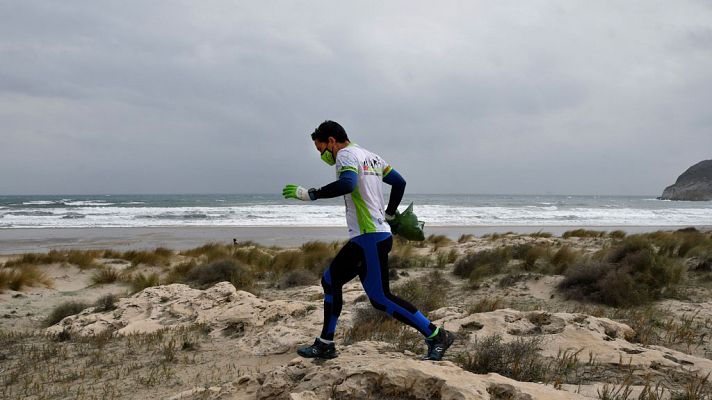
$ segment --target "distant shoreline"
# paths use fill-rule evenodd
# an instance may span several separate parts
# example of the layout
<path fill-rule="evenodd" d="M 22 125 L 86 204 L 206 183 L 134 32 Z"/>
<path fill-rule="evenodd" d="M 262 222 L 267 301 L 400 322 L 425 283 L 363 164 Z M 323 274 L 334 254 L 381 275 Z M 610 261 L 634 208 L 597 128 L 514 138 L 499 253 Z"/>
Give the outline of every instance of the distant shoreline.
<path fill-rule="evenodd" d="M 189 227 L 142 227 L 122 228 L 118 227 L 98 228 L 6 228 L 0 229 L 0 253 L 5 255 L 34 252 L 46 252 L 53 249 L 110 249 L 121 251 L 165 247 L 177 250 L 182 250 L 197 247 L 209 242 L 232 243 L 233 237 L 239 241 L 253 241 L 266 246 L 294 247 L 311 240 L 330 241 L 348 239 L 346 227 L 298 227 L 294 226 L 268 227 L 255 227 L 191 226 Z M 581 228 L 600 231 L 622 230 L 628 233 L 640 233 L 662 230 L 671 231 L 690 226 L 522 226 L 426 226 L 426 234 L 445 235 L 455 240 L 462 234 L 481 236 L 485 234 L 512 232 L 522 234 L 541 232 L 548 232 L 558 236 L 567 231 Z M 712 226 L 702 225 L 695 228 L 709 230 Z"/>

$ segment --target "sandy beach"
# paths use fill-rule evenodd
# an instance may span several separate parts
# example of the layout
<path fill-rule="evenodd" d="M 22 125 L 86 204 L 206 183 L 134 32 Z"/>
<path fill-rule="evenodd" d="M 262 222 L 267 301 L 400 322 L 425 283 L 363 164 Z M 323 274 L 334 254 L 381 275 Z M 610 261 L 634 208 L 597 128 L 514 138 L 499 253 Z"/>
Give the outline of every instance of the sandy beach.
<path fill-rule="evenodd" d="M 162 246 L 177 250 L 182 250 L 199 246 L 209 242 L 230 244 L 235 237 L 238 241 L 250 240 L 265 246 L 298 246 L 310 240 L 344 240 L 348 238 L 345 227 L 195 227 L 184 226 L 180 227 L 99 228 L 40 228 L 24 229 L 20 228 L 0 229 L 0 254 L 16 254 L 28 252 L 46 252 L 53 249 L 113 249 L 119 251 L 149 249 Z M 591 229 L 605 231 L 623 230 L 630 233 L 653 232 L 659 230 L 675 230 L 686 226 L 597 226 L 593 227 L 579 226 L 426 226 L 426 234 L 445 235 L 454 240 L 464 233 L 479 236 L 487 234 L 511 232 L 522 234 L 541 232 L 548 232 L 558 236 L 569 230 L 580 229 Z M 698 229 L 708 229 L 712 227 L 699 226 Z"/>

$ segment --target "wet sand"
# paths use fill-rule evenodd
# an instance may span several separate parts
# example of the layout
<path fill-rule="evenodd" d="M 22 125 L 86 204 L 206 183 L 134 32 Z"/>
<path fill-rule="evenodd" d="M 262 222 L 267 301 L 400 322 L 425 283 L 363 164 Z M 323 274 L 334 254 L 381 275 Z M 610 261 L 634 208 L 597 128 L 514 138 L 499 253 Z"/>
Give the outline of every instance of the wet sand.
<path fill-rule="evenodd" d="M 206 226 L 204 227 L 153 227 L 131 228 L 70 228 L 0 229 L 0 254 L 14 254 L 32 252 L 46 252 L 52 249 L 111 249 L 119 251 L 149 249 L 161 246 L 181 250 L 197 247 L 209 242 L 232 243 L 233 238 L 242 241 L 251 240 L 266 246 L 298 246 L 305 242 L 312 240 L 330 241 L 348 239 L 346 227 L 222 227 Z M 447 236 L 456 240 L 461 234 L 472 234 L 478 236 L 490 233 L 514 232 L 523 234 L 539 232 L 549 232 L 555 235 L 560 235 L 567 231 L 579 228 L 607 231 L 622 230 L 628 233 L 635 233 L 678 229 L 684 226 L 511 226 L 426 226 L 426 235 L 434 234 Z M 712 227 L 697 227 L 710 230 Z"/>

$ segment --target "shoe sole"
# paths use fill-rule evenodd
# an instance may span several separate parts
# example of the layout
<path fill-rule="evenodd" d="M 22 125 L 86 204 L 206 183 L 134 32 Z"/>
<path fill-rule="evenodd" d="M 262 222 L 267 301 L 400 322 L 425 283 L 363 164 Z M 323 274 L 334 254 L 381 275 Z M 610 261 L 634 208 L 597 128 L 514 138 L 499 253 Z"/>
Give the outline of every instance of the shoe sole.
<path fill-rule="evenodd" d="M 299 352 L 297 352 L 298 355 L 304 358 L 321 359 L 333 359 L 337 357 L 338 357 L 338 353 L 329 355 L 315 355 L 303 354 Z"/>

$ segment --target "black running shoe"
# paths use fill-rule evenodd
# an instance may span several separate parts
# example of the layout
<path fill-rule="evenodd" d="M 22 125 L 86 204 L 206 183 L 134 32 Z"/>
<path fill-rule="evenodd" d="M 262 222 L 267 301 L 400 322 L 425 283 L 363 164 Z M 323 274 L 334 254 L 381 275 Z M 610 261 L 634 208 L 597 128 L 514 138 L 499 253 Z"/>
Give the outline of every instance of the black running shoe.
<path fill-rule="evenodd" d="M 426 343 L 428 347 L 428 354 L 422 359 L 427 360 L 431 360 L 438 361 L 442 360 L 446 350 L 450 347 L 456 338 L 455 334 L 444 329 L 444 327 L 441 327 L 437 335 L 432 339 L 426 339 Z"/>
<path fill-rule="evenodd" d="M 317 338 L 313 345 L 304 347 L 298 349 L 297 353 L 301 356 L 307 358 L 314 358 L 331 359 L 337 357 L 337 354 L 334 343 L 330 343 L 328 344 L 323 342 Z"/>

